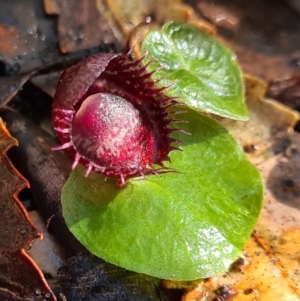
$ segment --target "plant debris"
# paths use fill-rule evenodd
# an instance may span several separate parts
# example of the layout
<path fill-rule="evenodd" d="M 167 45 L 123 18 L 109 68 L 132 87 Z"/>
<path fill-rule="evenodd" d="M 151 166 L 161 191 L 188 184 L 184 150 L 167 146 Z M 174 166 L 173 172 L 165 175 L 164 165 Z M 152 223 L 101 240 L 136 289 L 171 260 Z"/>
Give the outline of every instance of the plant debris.
<path fill-rule="evenodd" d="M 104 301 L 153 301 L 157 300 L 166 301 L 166 297 L 159 288 L 159 280 L 145 275 L 132 274 L 126 270 L 122 270 L 99 259 L 93 256 L 85 254 L 80 254 L 69 259 L 67 265 L 58 270 L 59 286 L 54 288 L 57 294 L 66 296 L 67 300 L 78 301 L 84 300 L 89 301 L 99 300 Z"/>
<path fill-rule="evenodd" d="M 300 73 L 296 73 L 291 76 L 284 79 L 270 81 L 267 88 L 267 96 L 271 97 L 279 101 L 283 104 L 291 108 L 299 111 L 300 109 Z"/>
<path fill-rule="evenodd" d="M 30 245 L 35 239 L 42 238 L 42 234 L 31 221 L 26 210 L 18 199 L 17 194 L 24 188 L 29 186 L 27 181 L 20 175 L 6 156 L 6 152 L 12 147 L 18 145 L 17 141 L 10 136 L 1 119 L 0 120 L 0 195 L 0 209 L 1 213 L 0 226 L 0 294 L 1 300 L 56 300 L 41 271 L 28 255 L 24 249 L 30 247 Z"/>
<path fill-rule="evenodd" d="M 28 71 L 28 73 L 17 75 L 0 77 L 0 108 L 4 107 L 17 93 L 22 87 L 27 80 L 31 77 L 32 73 Z"/>
<path fill-rule="evenodd" d="M 198 14 L 215 25 L 219 33 L 217 38 L 220 39 L 235 52 L 244 72 L 258 77 L 266 81 L 277 79 L 300 71 L 300 18 L 299 13 L 297 13 L 283 1 L 263 0 L 265 1 L 255 0 L 246 2 L 238 0 L 188 0 L 188 3 L 192 4 Z"/>

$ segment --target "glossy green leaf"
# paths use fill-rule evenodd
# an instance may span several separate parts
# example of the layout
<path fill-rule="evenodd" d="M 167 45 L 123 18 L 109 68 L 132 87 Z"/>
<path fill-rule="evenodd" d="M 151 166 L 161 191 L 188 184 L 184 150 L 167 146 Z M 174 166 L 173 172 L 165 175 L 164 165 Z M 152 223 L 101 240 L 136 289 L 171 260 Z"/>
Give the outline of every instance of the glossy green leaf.
<path fill-rule="evenodd" d="M 146 63 L 153 59 L 155 61 L 147 68 L 151 71 L 156 69 L 160 66 L 165 67 L 153 74 L 153 78 L 157 80 L 167 75 L 167 77 L 159 81 L 159 85 L 166 86 L 175 81 L 175 83 L 164 92 L 171 97 L 179 97 L 178 100 L 183 102 L 188 106 L 195 110 L 211 113 L 230 118 L 240 120 L 247 120 L 248 116 L 244 101 L 244 96 L 242 76 L 234 54 L 233 54 L 223 45 L 211 36 L 203 33 L 189 25 L 177 22 L 169 22 L 159 31 L 153 31 L 148 33 L 143 42 L 142 47 L 143 52 L 148 51 L 148 55 L 143 62 Z"/>
<path fill-rule="evenodd" d="M 115 187 L 115 180 L 104 180 L 100 175 L 93 173 L 87 178 L 82 175 L 84 170 L 80 167 L 73 171 L 62 192 L 63 213 L 68 227 L 81 243 L 93 253 L 107 261 L 127 269 L 161 278 L 179 280 L 188 280 L 211 276 L 227 268 L 240 253 L 245 241 L 249 236 L 261 209 L 263 192 L 261 178 L 258 171 L 247 159 L 235 141 L 225 129 L 214 121 L 191 110 L 184 118 L 190 121 L 182 126 L 193 134 L 188 136 L 178 132 L 175 136 L 183 141 L 182 151 L 172 151 L 170 155 L 172 162 L 171 167 L 177 169 L 179 173 L 169 173 L 158 176 L 147 176 L 145 180 L 138 178 L 129 180 L 123 188 Z"/>

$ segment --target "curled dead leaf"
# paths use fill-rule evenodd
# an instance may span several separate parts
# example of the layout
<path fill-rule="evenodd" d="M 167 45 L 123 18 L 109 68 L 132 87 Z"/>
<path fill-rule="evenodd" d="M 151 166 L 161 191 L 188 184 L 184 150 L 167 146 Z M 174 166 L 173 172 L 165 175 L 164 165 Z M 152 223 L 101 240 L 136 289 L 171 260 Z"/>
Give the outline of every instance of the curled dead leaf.
<path fill-rule="evenodd" d="M 22 177 L 14 167 L 6 155 L 7 151 L 12 147 L 18 145 L 18 141 L 11 137 L 0 117 L 0 210 L 1 214 L 0 225 L 0 295 L 3 300 L 43 300 L 45 297 L 48 300 L 56 300 L 41 271 L 27 254 L 24 249 L 29 247 L 32 242 L 38 238 L 42 239 L 42 234 L 31 221 L 26 210 L 18 199 L 17 194 L 24 188 L 29 186 L 27 181 Z"/>

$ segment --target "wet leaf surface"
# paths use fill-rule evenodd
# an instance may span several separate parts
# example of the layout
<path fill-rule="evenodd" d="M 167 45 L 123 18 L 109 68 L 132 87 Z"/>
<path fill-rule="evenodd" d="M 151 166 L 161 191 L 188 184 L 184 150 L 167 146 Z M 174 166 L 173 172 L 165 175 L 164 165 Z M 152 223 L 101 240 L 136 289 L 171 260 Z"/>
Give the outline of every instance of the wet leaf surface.
<path fill-rule="evenodd" d="M 27 72 L 42 66 L 52 64 L 55 62 L 60 55 L 55 45 L 56 41 L 55 31 L 53 29 L 55 20 L 48 18 L 47 20 L 44 16 L 42 5 L 42 1 L 28 0 L 25 7 L 21 1 L 1 2 L 0 5 L 0 21 L 2 24 L 2 41 L 6 42 L 1 44 L 5 48 L 1 50 L 1 58 L 2 64 L 5 68 L 3 71 L 11 74 Z"/>
<path fill-rule="evenodd" d="M 72 54 L 68 55 L 62 54 L 57 46 L 57 37 L 55 28 L 56 24 L 56 18 L 47 16 L 44 11 L 43 1 L 35 0 L 27 0 L 25 6 L 23 1 L 16 0 L 8 2 L 4 1 L 0 2 L 0 35 L 1 39 L 0 50 L 0 75 L 11 74 L 17 74 L 24 73 L 38 69 L 43 69 L 50 66 L 59 65 L 58 67 L 62 69 L 73 60 L 77 61 L 92 53 L 105 52 L 120 50 L 120 45 L 118 41 L 110 37 L 112 33 L 108 33 L 109 39 L 93 39 L 93 34 L 88 35 L 88 33 L 82 38 L 83 46 L 78 53 L 79 48 L 72 48 Z M 76 35 L 76 29 L 82 27 L 82 23 L 74 26 L 69 30 L 74 32 L 69 38 L 73 38 L 73 45 L 81 44 Z M 93 24 L 90 28 L 95 28 L 95 31 L 101 32 L 96 24 L 96 20 L 94 17 Z M 79 10 L 78 15 L 82 14 L 83 17 L 89 17 Z"/>
<path fill-rule="evenodd" d="M 97 8 L 97 1 L 87 1 L 65 0 L 62 1 L 58 0 L 43 0 L 45 12 L 48 14 L 57 16 L 57 28 L 60 51 L 63 53 L 78 51 L 94 47 L 101 43 L 109 44 L 113 44 L 116 40 L 114 33 L 106 19 Z"/>
<path fill-rule="evenodd" d="M 6 152 L 12 147 L 17 145 L 17 141 L 10 136 L 1 119 L 0 120 L 0 208 L 1 213 L 0 226 L 0 296 L 5 299 L 10 300 L 41 300 L 45 298 L 49 300 L 56 300 L 44 278 L 43 274 L 23 249 L 29 247 L 33 240 L 43 237 L 41 233 L 32 223 L 27 212 L 17 197 L 18 193 L 24 188 L 28 186 L 28 182 L 20 175 L 6 156 Z"/>

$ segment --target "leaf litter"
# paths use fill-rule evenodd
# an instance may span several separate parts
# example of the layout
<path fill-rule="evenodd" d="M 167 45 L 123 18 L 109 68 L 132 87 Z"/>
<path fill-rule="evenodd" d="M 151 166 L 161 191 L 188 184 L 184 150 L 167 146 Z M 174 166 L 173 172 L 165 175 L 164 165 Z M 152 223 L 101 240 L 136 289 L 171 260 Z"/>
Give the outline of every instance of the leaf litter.
<path fill-rule="evenodd" d="M 56 300 L 41 271 L 33 261 L 27 254 L 25 250 L 36 239 L 42 239 L 42 234 L 31 221 L 26 210 L 18 199 L 17 194 L 24 188 L 29 186 L 28 182 L 20 175 L 6 156 L 6 152 L 12 147 L 19 144 L 9 133 L 5 127 L 1 118 L 0 120 L 0 168 L 1 172 L 0 181 L 0 207 L 1 211 L 0 228 L 0 297 L 9 300 Z"/>
<path fill-rule="evenodd" d="M 270 249 L 272 250 L 274 246 L 271 242 L 273 242 L 277 240 L 277 235 L 273 236 L 273 239 L 271 239 L 271 235 L 269 234 L 273 231 L 271 230 L 266 232 L 268 233 L 267 234 L 261 235 L 259 231 L 259 235 L 255 235 L 254 238 L 249 239 L 249 243 L 248 243 L 246 244 L 245 251 L 246 253 L 253 254 L 253 258 L 256 258 L 259 262 L 262 257 L 266 258 L 266 260 L 264 260 L 264 264 L 266 264 L 266 266 L 261 269 L 264 274 L 264 270 L 268 269 L 272 272 L 271 275 L 280 273 L 279 279 L 281 279 L 282 280 L 281 276 L 284 275 L 285 279 L 287 274 L 283 273 L 281 269 L 273 268 L 275 267 L 273 266 L 278 267 L 278 265 L 273 263 L 276 262 L 276 258 L 271 260 L 268 254 L 270 255 Z M 290 131 L 291 127 L 289 125 L 284 131 L 278 134 L 279 133 L 276 134 L 277 138 L 279 138 L 282 151 L 278 154 L 278 150 L 276 158 L 273 158 L 272 165 L 270 162 L 269 166 L 273 170 L 279 170 L 275 167 L 280 164 L 278 164 L 279 157 L 281 161 L 286 161 L 288 156 L 289 156 L 295 152 L 293 144 L 295 143 L 289 143 L 294 140 L 293 139 L 289 139 L 290 134 L 286 132 Z M 286 179 L 289 181 L 282 181 L 282 189 L 281 193 L 282 195 L 281 199 L 285 198 L 286 193 L 290 193 L 291 195 L 296 194 L 297 197 L 297 188 L 299 184 L 296 183 L 290 179 Z M 234 300 L 269 300 L 261 298 L 265 295 L 257 295 L 257 290 L 253 292 L 253 288 L 245 286 L 244 285 L 245 289 L 243 289 L 244 295 L 243 293 L 244 299 L 238 299 L 239 297 L 241 298 L 241 294 L 237 296 Z M 292 234 L 298 232 L 290 231 L 292 232 L 287 231 L 287 233 L 291 233 L 291 234 L 284 237 L 284 235 L 279 235 L 281 238 L 281 245 L 285 246 L 287 250 L 286 251 L 283 246 L 281 249 L 280 249 L 284 257 L 285 255 L 290 249 L 290 245 L 289 243 L 294 243 L 296 240 Z M 284 209 L 285 215 L 285 217 L 289 216 L 292 209 L 294 212 L 292 219 L 294 218 L 294 214 L 297 215 L 298 209 L 297 211 L 297 206 L 291 206 L 285 205 L 285 211 Z M 211 286 L 208 285 L 209 289 L 207 289 L 205 295 L 207 296 L 209 295 L 208 291 L 211 290 L 211 296 L 213 292 L 216 295 L 222 285 L 220 282 L 219 285 Z M 264 236 L 262 237 L 266 240 L 265 245 L 267 241 L 269 246 L 265 249 L 269 251 L 262 250 L 261 245 L 256 244 L 260 236 Z M 294 168 L 294 162 L 293 160 L 293 164 L 290 164 L 288 169 L 285 170 L 284 175 L 286 176 L 290 174 L 290 171 Z M 248 275 L 249 278 L 257 278 L 258 280 L 261 274 L 256 275 L 253 269 Z M 263 288 L 265 283 L 265 286 L 266 292 L 268 289 L 268 285 L 272 285 L 273 284 L 272 280 L 275 280 L 271 277 L 269 282 L 263 282 L 262 288 Z M 243 267 L 239 273 L 237 273 L 237 277 L 241 277 L 242 274 L 246 271 L 248 266 L 252 265 L 246 264 L 244 269 Z M 271 155 L 266 158 L 262 159 L 260 159 L 260 162 L 264 161 L 271 162 L 272 156 L 273 155 Z M 291 288 L 291 286 L 290 285 L 286 285 L 286 281 L 283 281 L 282 290 L 281 288 L 282 292 L 285 288 Z M 300 300 L 296 296 L 291 294 L 289 300 Z M 251 145 L 252 144 L 246 144 L 251 146 L 249 149 L 254 149 L 254 153 L 257 153 L 256 152 L 255 142 L 252 147 Z M 288 257 L 289 262 L 291 258 L 295 258 L 297 257 L 297 253 L 292 253 L 295 255 L 291 256 L 285 256 Z M 273 193 L 270 193 L 270 198 L 274 198 Z M 272 262 L 271 269 L 267 268 L 267 265 L 270 265 Z M 245 50 L 246 49 L 242 49 L 241 54 L 242 56 Z M 256 65 L 252 63 L 253 60 L 251 60 L 251 66 L 255 66 Z M 270 203 L 272 203 L 268 197 L 267 195 L 266 199 L 267 201 L 268 199 Z M 286 238 L 291 238 L 289 242 L 288 244 Z M 254 251 L 250 251 L 252 246 L 254 246 Z M 289 294 L 292 291 L 289 289 L 286 290 Z M 278 299 L 279 294 L 272 299 Z M 228 274 L 224 274 L 224 278 L 228 277 Z M 275 209 L 273 208 L 268 208 L 269 211 Z M 290 220 L 287 225 L 291 226 Z M 256 263 L 254 261 L 253 267 L 255 267 Z M 198 298 L 199 299 L 190 299 L 193 300 L 203 300 Z M 269 69 L 267 68 L 261 68 L 260 66 L 260 70 L 263 69 Z M 267 148 L 272 150 L 272 146 Z M 264 166 L 262 162 L 259 166 Z M 269 184 L 267 184 L 267 189 L 269 189 Z M 278 254 L 278 247 L 276 253 L 274 254 Z M 279 234 L 277 232 L 277 227 L 275 233 Z M 256 241 L 254 242 L 256 243 L 252 243 L 252 240 Z M 275 178 L 280 179 L 280 176 Z M 288 166 L 285 164 L 283 164 L 283 166 Z M 276 64 L 272 64 L 276 66 L 278 65 Z M 286 144 L 282 143 L 286 141 Z M 282 221 L 286 222 L 286 219 Z M 264 231 L 260 232 L 264 234 Z M 297 243 L 293 245 L 297 246 Z M 253 273 L 253 276 L 251 276 L 251 273 Z M 283 58 L 281 56 L 279 59 Z M 281 285 L 281 282 L 278 284 Z M 270 138 L 271 140 L 271 136 L 269 136 Z M 295 197 L 295 201 L 296 203 L 296 199 Z M 261 244 L 262 240 L 260 240 Z M 280 68 L 281 66 L 277 67 Z M 276 152 L 272 153 L 275 154 Z M 279 187 L 274 186 L 277 188 Z M 277 58 L 274 59 L 277 60 Z M 287 145 L 287 147 L 284 146 Z M 281 153 L 281 157 L 279 155 L 280 155 Z M 193 292 L 196 293 L 196 291 Z M 267 298 L 266 295 L 265 298 Z M 262 149 L 261 147 L 260 150 Z M 258 157 L 260 156 L 259 154 Z M 276 200 L 275 203 L 277 202 Z M 295 223 L 294 226 L 296 225 Z M 274 284 L 275 285 L 276 281 Z"/>

